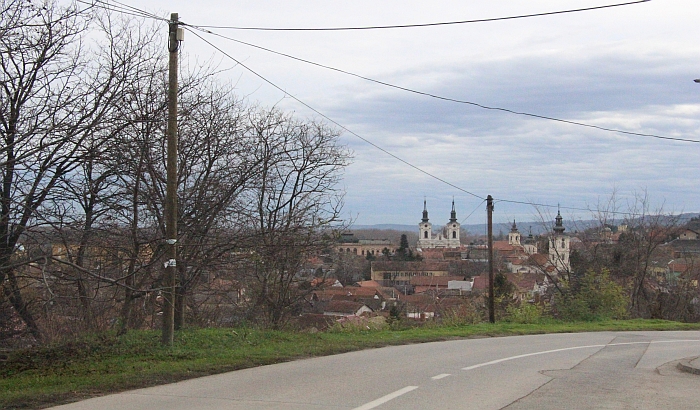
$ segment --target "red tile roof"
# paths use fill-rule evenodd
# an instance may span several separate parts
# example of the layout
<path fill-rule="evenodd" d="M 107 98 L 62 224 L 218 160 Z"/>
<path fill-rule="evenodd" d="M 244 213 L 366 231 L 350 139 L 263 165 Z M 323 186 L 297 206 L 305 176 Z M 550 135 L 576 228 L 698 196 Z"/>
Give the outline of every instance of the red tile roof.
<path fill-rule="evenodd" d="M 472 289 L 475 290 L 483 290 L 488 289 L 488 275 L 481 275 L 479 276 L 473 277 L 474 281 Z"/>
<path fill-rule="evenodd" d="M 364 303 L 351 301 L 341 300 L 338 301 L 332 300 L 325 306 L 324 312 L 340 313 L 352 315 L 357 313 L 363 306 L 367 306 Z"/>
<path fill-rule="evenodd" d="M 377 281 L 373 280 L 367 280 L 365 281 L 357 282 L 357 285 L 359 285 L 359 287 L 368 288 L 377 288 L 381 286 Z"/>

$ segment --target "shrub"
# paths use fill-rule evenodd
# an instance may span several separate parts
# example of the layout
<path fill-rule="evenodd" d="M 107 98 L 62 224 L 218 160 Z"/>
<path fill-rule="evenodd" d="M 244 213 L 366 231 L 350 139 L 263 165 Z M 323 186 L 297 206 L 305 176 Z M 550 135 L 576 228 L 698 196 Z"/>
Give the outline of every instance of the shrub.
<path fill-rule="evenodd" d="M 460 326 L 481 323 L 484 319 L 484 314 L 483 310 L 473 302 L 469 303 L 465 303 L 450 309 L 446 309 L 442 314 L 440 324 L 446 326 Z"/>
<path fill-rule="evenodd" d="M 599 272 L 590 270 L 577 279 L 575 289 L 569 282 L 563 282 L 564 294 L 555 300 L 556 310 L 561 318 L 567 320 L 581 320 L 586 321 L 612 319 L 625 319 L 628 314 L 628 298 L 623 288 L 611 279 L 608 271 L 604 269 Z"/>
<path fill-rule="evenodd" d="M 518 306 L 515 305 L 511 305 L 506 308 L 507 315 L 506 320 L 513 323 L 530 324 L 541 323 L 544 311 L 544 307 L 539 305 L 527 303 L 523 303 Z"/>

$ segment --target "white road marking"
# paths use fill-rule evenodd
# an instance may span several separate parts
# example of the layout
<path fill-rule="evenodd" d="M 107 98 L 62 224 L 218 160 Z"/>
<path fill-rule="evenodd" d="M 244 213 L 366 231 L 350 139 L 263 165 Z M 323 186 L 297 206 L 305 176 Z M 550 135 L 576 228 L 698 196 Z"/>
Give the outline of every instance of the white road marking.
<path fill-rule="evenodd" d="M 384 396 L 371 402 L 365 404 L 359 407 L 354 408 L 353 410 L 369 410 L 377 407 L 384 403 L 385 403 L 404 394 L 414 390 L 420 386 L 408 386 L 404 388 Z"/>
<path fill-rule="evenodd" d="M 691 342 L 700 342 L 700 340 L 691 339 L 687 340 L 673 340 L 651 341 L 627 342 L 580 346 L 543 351 L 513 356 L 482 363 L 462 368 L 462 370 L 470 370 L 516 359 L 546 354 L 572 350 L 592 348 L 601 348 L 609 346 L 619 346 L 624 345 L 645 344 L 668 343 Z"/>
<path fill-rule="evenodd" d="M 565 351 L 585 349 L 600 348 L 611 346 L 616 346 L 642 344 L 671 343 L 694 342 L 700 342 L 700 340 L 692 339 L 686 340 L 673 340 L 651 341 L 625 342 L 579 346 L 549 350 L 524 354 L 503 358 L 466 367 L 461 370 L 471 370 L 507 361 L 528 357 Z M 419 386 L 408 386 L 351 410 L 371 410 L 402 395 L 419 388 Z M 431 377 L 432 380 L 438 380 L 452 375 L 450 374 L 441 374 Z"/>

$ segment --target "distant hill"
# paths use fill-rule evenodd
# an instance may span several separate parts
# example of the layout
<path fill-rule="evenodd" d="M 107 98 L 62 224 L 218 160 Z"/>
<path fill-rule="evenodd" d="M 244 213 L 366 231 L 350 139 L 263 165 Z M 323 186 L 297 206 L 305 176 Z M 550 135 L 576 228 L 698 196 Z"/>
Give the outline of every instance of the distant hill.
<path fill-rule="evenodd" d="M 404 232 L 418 232 L 418 224 L 411 225 L 395 224 L 377 224 L 375 225 L 354 225 L 349 229 L 354 231 L 369 230 L 390 230 Z M 486 224 L 470 224 L 460 226 L 472 234 L 486 234 L 487 226 Z M 530 225 L 532 225 L 532 233 L 536 235 L 546 230 L 539 224 L 522 224 L 518 223 L 518 229 L 523 234 L 528 234 Z M 502 232 L 505 234 L 510 231 L 512 223 L 499 223 L 494 225 L 493 229 L 495 234 Z M 433 232 L 436 232 L 442 229 L 442 225 L 433 224 Z M 568 230 L 569 228 L 565 223 Z"/>
<path fill-rule="evenodd" d="M 417 224 L 412 225 L 392 224 L 379 224 L 375 225 L 352 225 L 351 230 L 384 230 L 407 231 L 418 231 L 418 227 Z"/>
<path fill-rule="evenodd" d="M 409 225 L 399 224 L 355 225 L 351 227 L 351 230 L 387 230 L 405 232 L 418 232 L 418 223 Z M 546 224 L 539 222 L 520 222 L 516 221 L 519 232 L 523 235 L 529 234 L 538 235 L 550 230 L 555 222 L 551 221 Z M 600 224 L 595 220 L 585 220 L 571 221 L 564 219 L 564 224 L 567 233 L 573 233 L 582 231 Z M 487 228 L 487 224 L 471 224 L 469 225 L 462 225 L 462 228 L 475 235 L 486 234 Z M 493 231 L 496 236 L 500 233 L 506 234 L 511 230 L 512 222 L 507 223 L 494 223 Z M 678 216 L 678 225 L 686 225 L 693 218 L 700 218 L 700 213 L 685 213 Z M 433 231 L 436 232 L 443 226 L 437 225 L 433 225 Z M 693 226 L 700 226 L 700 221 L 693 221 Z M 622 221 L 617 219 L 616 223 L 620 223 Z"/>

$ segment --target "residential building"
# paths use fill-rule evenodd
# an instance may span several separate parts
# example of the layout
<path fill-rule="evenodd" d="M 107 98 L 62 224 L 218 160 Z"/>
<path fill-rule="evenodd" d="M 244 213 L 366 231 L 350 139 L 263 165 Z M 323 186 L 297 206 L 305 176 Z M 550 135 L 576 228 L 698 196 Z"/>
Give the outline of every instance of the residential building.
<path fill-rule="evenodd" d="M 410 285 L 411 278 L 425 276 L 425 277 L 444 276 L 449 276 L 449 262 L 418 262 L 396 261 L 374 261 L 371 265 L 371 279 L 385 286 Z"/>
<path fill-rule="evenodd" d="M 371 255 L 382 255 L 385 249 L 389 250 L 392 254 L 397 247 L 390 241 L 385 239 L 379 240 L 367 240 L 361 239 L 350 242 L 343 242 L 336 245 L 336 248 L 339 253 L 351 254 L 364 256 Z"/>

